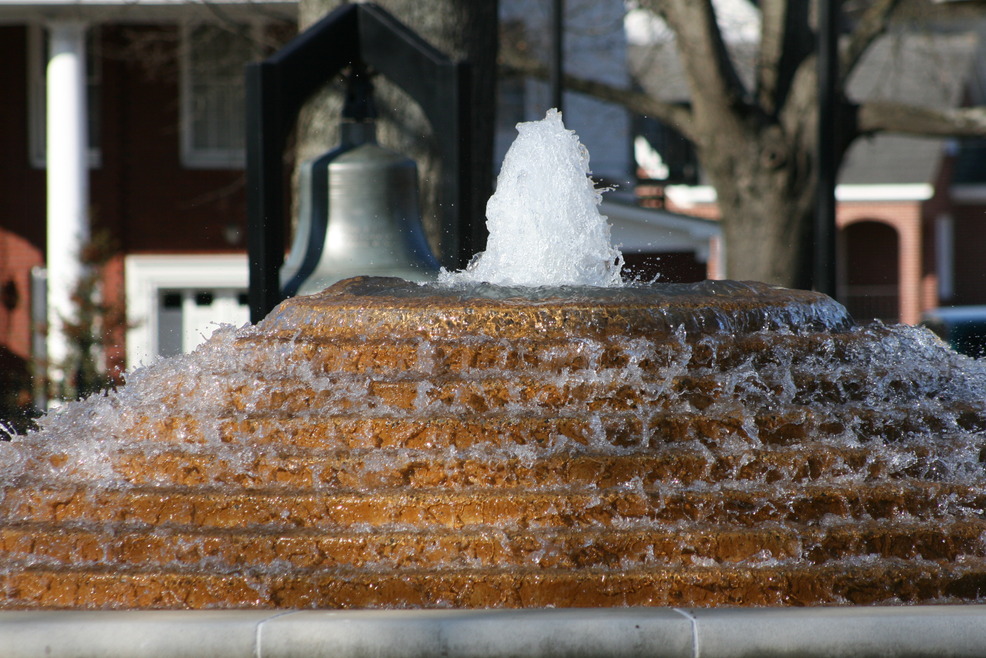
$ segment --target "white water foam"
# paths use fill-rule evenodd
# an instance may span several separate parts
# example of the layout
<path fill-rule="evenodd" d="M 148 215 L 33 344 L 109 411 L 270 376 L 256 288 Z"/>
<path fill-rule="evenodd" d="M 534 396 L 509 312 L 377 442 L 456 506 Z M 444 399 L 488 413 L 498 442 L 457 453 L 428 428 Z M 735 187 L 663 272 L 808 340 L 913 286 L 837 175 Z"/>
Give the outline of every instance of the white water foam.
<path fill-rule="evenodd" d="M 486 205 L 489 234 L 486 251 L 476 255 L 465 270 L 457 272 L 442 271 L 438 280 L 445 284 L 482 282 L 506 286 L 551 286 L 572 285 L 609 287 L 621 285 L 622 254 L 610 243 L 610 225 L 598 209 L 602 190 L 596 188 L 589 175 L 589 154 L 574 131 L 565 128 L 559 110 L 551 109 L 543 120 L 517 124 L 518 136 L 506 154 L 497 182 L 497 189 Z"/>

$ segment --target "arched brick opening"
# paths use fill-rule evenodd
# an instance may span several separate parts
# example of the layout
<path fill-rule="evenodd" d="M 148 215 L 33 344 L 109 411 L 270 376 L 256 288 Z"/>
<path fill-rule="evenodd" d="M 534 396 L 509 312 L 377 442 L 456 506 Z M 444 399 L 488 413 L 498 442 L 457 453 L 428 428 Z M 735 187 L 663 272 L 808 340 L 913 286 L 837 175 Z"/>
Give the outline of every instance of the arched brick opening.
<path fill-rule="evenodd" d="M 844 261 L 844 293 L 843 300 L 847 308 L 857 321 L 862 322 L 878 319 L 889 322 L 897 322 L 900 317 L 900 241 L 898 232 L 894 227 L 882 222 L 866 220 L 852 223 L 843 229 Z"/>

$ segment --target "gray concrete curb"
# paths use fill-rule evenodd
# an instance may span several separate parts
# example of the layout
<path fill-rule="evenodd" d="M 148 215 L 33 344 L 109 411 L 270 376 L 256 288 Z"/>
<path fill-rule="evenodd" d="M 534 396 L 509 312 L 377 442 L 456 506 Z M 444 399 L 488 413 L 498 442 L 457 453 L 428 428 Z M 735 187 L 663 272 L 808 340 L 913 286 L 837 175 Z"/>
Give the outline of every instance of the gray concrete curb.
<path fill-rule="evenodd" d="M 732 609 L 677 609 L 665 608 L 438 611 L 182 611 L 72 612 L 0 611 L 0 657 L 169 657 L 260 658 L 316 656 L 375 658 L 433 656 L 491 657 L 524 656 L 662 656 L 683 658 L 769 656 L 847 657 L 876 656 L 986 656 L 986 605 L 949 606 Z"/>

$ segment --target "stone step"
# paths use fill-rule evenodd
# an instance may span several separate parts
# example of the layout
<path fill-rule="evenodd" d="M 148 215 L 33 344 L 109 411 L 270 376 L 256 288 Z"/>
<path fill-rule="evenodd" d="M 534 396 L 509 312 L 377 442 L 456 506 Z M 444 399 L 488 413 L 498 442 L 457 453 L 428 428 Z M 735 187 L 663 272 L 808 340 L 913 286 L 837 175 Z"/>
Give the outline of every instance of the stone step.
<path fill-rule="evenodd" d="M 799 535 L 801 540 L 801 554 L 810 564 L 820 564 L 833 560 L 858 558 L 864 561 L 875 558 L 910 560 L 918 559 L 948 562 L 970 559 L 982 564 L 986 553 L 986 520 L 976 518 L 953 522 L 936 520 L 926 523 L 914 520 L 891 520 L 887 522 L 809 528 Z"/>
<path fill-rule="evenodd" d="M 364 337 L 323 340 L 290 339 L 250 336 L 239 339 L 236 357 L 219 364 L 211 374 L 225 376 L 246 372 L 300 379 L 360 375 L 386 381 L 398 378 L 419 380 L 497 378 L 509 380 L 535 371 L 548 378 L 561 374 L 578 376 L 581 371 L 604 375 L 614 371 L 652 381 L 666 381 L 685 375 L 678 387 L 687 391 L 687 382 L 695 382 L 698 391 L 731 380 L 741 381 L 744 375 L 764 378 L 768 384 L 795 384 L 801 398 L 819 402 L 842 404 L 863 399 L 872 392 L 866 374 L 874 365 L 848 356 L 859 349 L 860 337 L 850 331 L 831 334 L 766 334 L 684 337 L 673 341 L 614 338 L 603 342 L 574 336 L 567 339 L 530 337 L 509 341 L 502 338 L 459 338 L 452 340 L 427 340 L 417 336 L 369 340 Z M 895 383 L 890 372 L 882 372 L 883 384 L 903 394 L 915 386 L 901 374 Z M 820 372 L 810 357 L 823 353 L 829 363 L 840 363 L 839 373 Z"/>
<path fill-rule="evenodd" d="M 620 449 L 702 440 L 710 444 L 724 437 L 748 436 L 748 431 L 741 419 L 692 413 L 626 412 L 572 415 L 500 414 L 432 415 L 426 418 L 396 415 L 328 414 L 294 417 L 278 414 L 264 416 L 208 417 L 175 414 L 173 418 L 137 417 L 128 429 L 137 441 L 203 444 L 211 442 L 247 445 L 275 445 L 326 449 L 396 448 L 425 449 L 440 447 L 461 450 L 490 445 L 528 446 L 538 451 L 555 449 L 569 442 L 599 450 L 608 445 Z M 764 421 L 764 434 L 773 437 L 770 443 L 792 443 L 803 433 L 796 425 L 800 420 L 812 418 L 799 410 L 790 414 L 771 413 Z M 825 427 L 833 434 L 846 431 L 843 422 L 832 422 Z"/>
<path fill-rule="evenodd" d="M 313 450 L 281 446 L 276 449 L 230 445 L 208 450 L 189 446 L 132 445 L 110 454 L 104 471 L 105 483 L 117 485 L 183 487 L 207 486 L 249 490 L 269 488 L 366 491 L 401 487 L 414 489 L 440 487 L 449 489 L 518 488 L 533 490 L 588 486 L 602 488 L 668 485 L 678 487 L 725 481 L 767 484 L 909 478 L 928 479 L 934 468 L 945 469 L 950 456 L 945 450 L 935 452 L 935 460 L 930 460 L 928 446 L 896 446 L 892 449 L 851 448 L 819 444 L 791 447 L 744 448 L 716 455 L 686 443 L 618 454 L 612 452 L 572 451 L 545 452 L 542 456 L 529 456 L 515 447 L 487 446 L 451 454 L 445 449 L 378 448 L 347 450 Z M 55 451 L 37 453 L 22 469 L 48 485 L 66 486 L 86 481 L 85 472 L 72 467 L 72 455 Z"/>
<path fill-rule="evenodd" d="M 878 564 L 837 564 L 818 566 L 712 567 L 566 571 L 552 569 L 424 571 L 395 574 L 345 570 L 309 571 L 272 575 L 248 571 L 219 575 L 192 570 L 111 570 L 96 568 L 55 569 L 38 567 L 0 573 L 0 590 L 10 594 L 0 601 L 0 609 L 165 609 L 242 608 L 501 608 L 655 606 L 694 607 L 731 606 L 923 604 L 981 600 L 986 587 L 986 569 L 981 565 L 894 562 Z"/>
<path fill-rule="evenodd" d="M 136 413 L 122 429 L 133 443 L 274 445 L 318 449 L 398 448 L 427 449 L 439 446 L 463 451 L 478 446 L 529 446 L 537 451 L 559 449 L 569 442 L 602 451 L 608 447 L 621 451 L 632 447 L 656 449 L 668 444 L 680 446 L 694 441 L 715 449 L 743 444 L 753 448 L 766 444 L 773 446 L 795 446 L 813 442 L 849 443 L 918 445 L 936 443 L 948 450 L 953 427 L 934 432 L 918 418 L 901 418 L 897 424 L 889 423 L 870 408 L 846 406 L 832 411 L 780 405 L 748 417 L 725 410 L 718 413 L 683 410 L 667 411 L 658 409 L 589 413 L 451 413 L 450 409 L 424 417 L 399 413 L 306 413 L 294 415 L 273 411 L 262 415 L 221 413 L 191 415 L 177 410 L 169 418 Z"/>
<path fill-rule="evenodd" d="M 600 378 L 595 375 L 547 379 L 539 375 L 498 376 L 473 379 L 436 378 L 427 380 L 411 378 L 393 379 L 338 376 L 310 382 L 250 375 L 201 375 L 178 384 L 170 395 L 164 395 L 163 403 L 177 410 L 185 408 L 186 401 L 196 405 L 207 399 L 217 413 L 259 415 L 325 415 L 360 413 L 373 415 L 396 414 L 445 415 L 502 413 L 524 409 L 532 413 L 542 410 L 563 414 L 567 411 L 582 413 L 608 413 L 641 409 L 656 410 L 680 404 L 669 395 L 669 386 L 659 382 L 651 383 L 629 382 L 623 377 Z"/>
<path fill-rule="evenodd" d="M 257 490 L 232 494 L 218 489 L 148 487 L 129 489 L 49 489 L 20 486 L 4 490 L 0 523 L 42 522 L 47 523 L 105 522 L 169 527 L 238 528 L 415 529 L 495 527 L 504 530 L 539 528 L 660 527 L 684 522 L 749 526 L 770 522 L 818 523 L 828 519 L 888 519 L 911 515 L 928 519 L 949 518 L 961 519 L 986 506 L 986 492 L 975 486 L 903 480 L 887 483 L 848 483 L 836 485 L 721 487 L 695 490 L 591 489 L 546 491 L 502 490 L 451 491 L 394 489 L 365 493 Z"/>
<path fill-rule="evenodd" d="M 704 411 L 716 405 L 735 404 L 741 400 L 749 411 L 778 407 L 829 409 L 853 404 L 866 409 L 864 394 L 846 395 L 844 388 L 837 399 L 821 404 L 820 399 L 836 395 L 823 390 L 817 376 L 805 377 L 796 385 L 788 373 L 777 381 L 751 370 L 742 378 L 725 379 L 720 373 L 680 372 L 664 377 L 649 377 L 636 372 L 619 370 L 601 371 L 588 370 L 555 375 L 527 371 L 517 372 L 488 371 L 473 377 L 432 376 L 422 377 L 400 371 L 384 376 L 337 374 L 319 378 L 299 378 L 273 373 L 198 374 L 178 381 L 170 391 L 161 393 L 161 403 L 180 413 L 183 409 L 198 410 L 204 400 L 218 413 L 301 415 L 354 413 L 431 415 L 505 413 L 551 411 L 555 413 L 610 413 L 634 410 Z M 899 398 L 899 410 L 911 411 L 907 397 Z"/>
<path fill-rule="evenodd" d="M 767 364 L 780 362 L 797 369 L 797 357 L 825 351 L 838 359 L 857 338 L 848 333 L 824 334 L 789 334 L 769 337 L 758 333 L 738 336 L 703 337 L 697 342 L 686 337 L 645 341 L 618 337 L 602 341 L 577 336 L 545 338 L 537 335 L 508 340 L 502 338 L 458 337 L 451 340 L 427 339 L 420 336 L 392 336 L 380 339 L 353 338 L 311 339 L 248 335 L 237 340 L 238 353 L 231 363 L 236 369 L 260 373 L 278 372 L 303 377 L 341 373 L 388 376 L 392 373 L 414 373 L 424 377 L 449 375 L 474 376 L 483 372 L 516 373 L 534 370 L 548 374 L 582 370 L 629 369 L 650 376 L 666 375 L 668 367 L 679 371 L 683 365 L 712 372 L 730 371 L 748 364 L 762 370 Z"/>
<path fill-rule="evenodd" d="M 560 441 L 588 446 L 593 439 L 619 446 L 639 445 L 644 431 L 645 418 L 629 413 L 573 417 L 520 415 L 515 416 L 467 415 L 418 418 L 403 415 L 335 414 L 295 417 L 279 414 L 260 417 L 203 416 L 177 413 L 167 418 L 137 415 L 127 429 L 134 442 L 186 444 L 224 444 L 321 449 L 418 449 L 447 448 L 466 450 L 477 446 L 496 445 L 528 446 L 538 450 L 549 449 Z"/>
<path fill-rule="evenodd" d="M 422 377 L 446 376 L 453 374 L 471 377 L 483 372 L 514 373 L 534 370 L 545 373 L 590 369 L 624 368 L 632 362 L 639 368 L 649 372 L 670 364 L 679 348 L 668 344 L 657 344 L 648 349 L 646 360 L 630 355 L 628 345 L 587 340 L 531 339 L 516 340 L 460 338 L 455 340 L 426 340 L 414 337 L 383 340 L 348 339 L 334 340 L 288 340 L 248 336 L 237 341 L 245 353 L 236 360 L 237 369 L 263 373 L 275 372 L 305 377 L 344 373 L 377 376 L 390 376 L 394 373 L 413 373 Z"/>
<path fill-rule="evenodd" d="M 329 533 L 309 531 L 291 531 L 284 533 L 238 531 L 232 532 L 146 531 L 135 528 L 106 528 L 91 530 L 76 527 L 54 529 L 41 523 L 0 528 L 0 561 L 69 566 L 96 565 L 134 568 L 187 567 L 217 574 L 245 569 L 263 570 L 344 568 L 390 570 L 532 567 L 545 568 L 628 568 L 646 565 L 681 565 L 791 559 L 801 553 L 798 537 L 790 530 L 721 529 L 715 532 L 639 530 L 586 530 L 579 533 L 558 529 L 549 532 L 453 531 L 441 529 L 434 532 L 405 531 Z"/>
<path fill-rule="evenodd" d="M 528 375 L 486 377 L 477 379 L 382 379 L 342 376 L 313 381 L 259 377 L 255 375 L 204 375 L 187 378 L 162 395 L 160 403 L 179 416 L 235 416 L 309 419 L 353 415 L 400 418 L 419 423 L 434 418 L 473 417 L 496 423 L 496 419 L 553 416 L 590 418 L 594 416 L 693 417 L 735 427 L 734 432 L 764 432 L 760 441 L 790 443 L 806 436 L 846 433 L 865 439 L 899 441 L 917 434 L 929 436 L 981 426 L 986 420 L 967 409 L 927 403 L 926 399 L 901 397 L 893 408 L 881 407 L 878 413 L 870 404 L 844 402 L 821 404 L 810 390 L 783 392 L 781 385 L 759 380 L 727 383 L 717 376 L 680 375 L 666 381 L 636 379 L 631 375 L 587 375 L 548 378 Z M 710 437 L 698 427 L 693 436 Z M 792 402 L 801 396 L 809 405 Z"/>
<path fill-rule="evenodd" d="M 180 530 L 144 530 L 138 527 L 51 526 L 44 524 L 23 524 L 0 527 L 0 570 L 13 564 L 75 567 L 99 565 L 149 569 L 179 566 L 219 574 L 244 570 L 283 572 L 284 568 L 299 569 L 341 568 L 375 570 L 498 568 L 581 569 L 592 568 L 630 569 L 639 567 L 792 564 L 798 561 L 814 565 L 862 556 L 866 559 L 981 560 L 986 552 L 983 536 L 986 520 L 925 524 L 916 522 L 870 523 L 823 527 L 767 525 L 761 528 L 729 527 L 681 530 L 605 529 L 526 531 L 436 531 L 324 532 L 310 529 L 279 532 Z"/>
<path fill-rule="evenodd" d="M 885 476 L 893 464 L 918 461 L 912 453 L 909 459 L 900 451 L 884 459 L 867 450 L 823 447 L 800 450 L 750 451 L 713 458 L 707 453 L 684 449 L 668 449 L 656 453 L 610 454 L 568 454 L 518 458 L 499 452 L 480 454 L 470 457 L 446 457 L 439 451 L 378 450 L 279 457 L 268 452 L 233 455 L 225 459 L 214 454 L 193 454 L 177 451 L 116 455 L 113 468 L 125 481 L 135 485 L 158 484 L 169 486 L 223 485 L 251 488 L 279 486 L 298 488 L 374 490 L 394 487 L 462 489 L 492 488 L 555 489 L 564 487 L 591 486 L 603 489 L 636 486 L 653 487 L 661 483 L 688 486 L 701 482 L 714 483 L 726 479 L 759 482 L 801 482 L 827 478 L 855 477 L 862 480 L 877 469 Z M 899 471 L 888 476 L 904 477 Z"/>

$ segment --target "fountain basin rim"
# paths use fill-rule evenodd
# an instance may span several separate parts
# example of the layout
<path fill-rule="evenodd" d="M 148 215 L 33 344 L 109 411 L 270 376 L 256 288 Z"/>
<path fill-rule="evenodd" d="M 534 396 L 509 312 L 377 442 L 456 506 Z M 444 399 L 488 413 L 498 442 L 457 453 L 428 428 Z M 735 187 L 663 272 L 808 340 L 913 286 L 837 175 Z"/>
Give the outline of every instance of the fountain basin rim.
<path fill-rule="evenodd" d="M 361 656 L 557 656 L 580 655 L 609 656 L 736 656 L 760 655 L 847 656 L 861 655 L 904 656 L 933 655 L 978 656 L 986 642 L 986 605 L 944 605 L 936 606 L 777 608 L 640 608 L 610 609 L 271 611 L 0 611 L 0 643 L 8 658 L 41 655 L 64 656 L 147 656 L 210 655 L 218 658 L 233 657 L 308 655 Z"/>
<path fill-rule="evenodd" d="M 668 335 L 683 331 L 690 335 L 718 333 L 740 334 L 766 330 L 815 331 L 847 331 L 854 323 L 844 307 L 825 295 L 808 291 L 786 289 L 757 282 L 705 281 L 693 284 L 644 284 L 619 288 L 595 287 L 524 288 L 474 284 L 459 286 L 424 285 L 386 277 L 357 277 L 339 282 L 318 294 L 286 300 L 256 327 L 268 335 L 301 339 L 358 337 L 362 339 L 387 338 L 403 334 L 451 340 L 472 335 L 511 339 L 529 338 L 606 337 L 617 335 Z"/>

